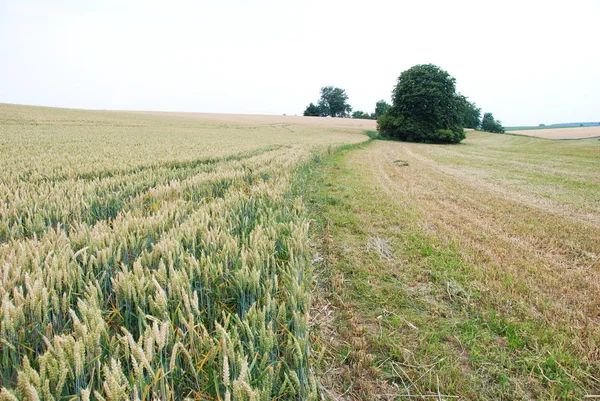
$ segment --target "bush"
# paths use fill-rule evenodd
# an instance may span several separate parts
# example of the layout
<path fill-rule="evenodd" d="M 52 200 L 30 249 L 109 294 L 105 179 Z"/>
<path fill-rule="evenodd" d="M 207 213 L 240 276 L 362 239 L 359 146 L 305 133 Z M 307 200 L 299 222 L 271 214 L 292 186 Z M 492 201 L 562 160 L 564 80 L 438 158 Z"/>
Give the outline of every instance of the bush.
<path fill-rule="evenodd" d="M 314 103 L 310 103 L 305 110 L 303 115 L 306 116 L 321 116 L 321 110 L 318 106 L 313 104 Z"/>
<path fill-rule="evenodd" d="M 455 79 L 445 71 L 433 64 L 415 66 L 403 72 L 398 79 L 398 82 L 393 92 L 393 105 L 378 119 L 378 130 L 385 136 L 412 142 L 443 143 L 458 143 L 466 137 L 462 125 L 462 112 L 463 108 L 455 89 Z"/>
<path fill-rule="evenodd" d="M 482 120 L 481 126 L 481 130 L 492 133 L 503 133 L 505 132 L 504 128 L 501 123 L 501 121 L 495 119 L 492 113 L 485 113 Z"/>
<path fill-rule="evenodd" d="M 432 140 L 432 142 L 447 143 L 458 143 L 465 138 L 465 134 L 464 129 L 458 132 L 448 129 L 439 129 L 435 131 L 435 140 Z"/>
<path fill-rule="evenodd" d="M 375 114 L 371 114 L 361 111 L 356 111 L 352 113 L 352 118 L 359 119 L 376 119 Z"/>
<path fill-rule="evenodd" d="M 400 116 L 396 116 L 390 113 L 385 113 L 378 121 L 378 130 L 385 136 L 409 142 L 438 143 L 460 143 L 465 137 L 465 133 L 462 128 L 453 130 L 451 129 L 433 129 L 429 128 L 420 122 L 413 119 L 407 118 Z"/>

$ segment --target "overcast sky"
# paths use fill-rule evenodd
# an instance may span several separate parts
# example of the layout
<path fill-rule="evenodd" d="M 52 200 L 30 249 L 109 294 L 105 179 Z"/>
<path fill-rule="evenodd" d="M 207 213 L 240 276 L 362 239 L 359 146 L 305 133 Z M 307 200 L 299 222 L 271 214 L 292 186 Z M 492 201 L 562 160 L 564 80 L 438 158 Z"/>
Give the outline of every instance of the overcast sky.
<path fill-rule="evenodd" d="M 507 125 L 531 125 L 581 121 L 600 121 L 600 0 L 540 1 L 535 0 L 471 1 L 383 1 L 273 0 L 235 1 L 65 1 L 0 0 L 0 102 L 96 109 L 128 109 L 267 114 L 301 114 L 308 103 L 318 99 L 320 86 L 334 85 L 345 89 L 355 110 L 373 111 L 376 100 L 389 99 L 399 73 L 416 64 L 435 63 L 456 78 L 458 90 Z"/>

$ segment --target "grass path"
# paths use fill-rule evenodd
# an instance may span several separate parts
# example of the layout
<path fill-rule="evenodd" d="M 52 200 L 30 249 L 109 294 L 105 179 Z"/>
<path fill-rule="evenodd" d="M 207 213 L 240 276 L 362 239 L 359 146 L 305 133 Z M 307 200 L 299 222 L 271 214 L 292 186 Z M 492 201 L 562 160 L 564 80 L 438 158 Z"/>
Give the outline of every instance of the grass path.
<path fill-rule="evenodd" d="M 444 395 L 468 399 L 578 399 L 584 395 L 600 393 L 599 330 L 600 284 L 600 234 L 597 209 L 598 190 L 591 174 L 600 148 L 592 142 L 587 146 L 532 140 L 523 146 L 522 138 L 473 133 L 461 146 L 438 146 L 377 141 L 361 149 L 342 153 L 323 163 L 314 175 L 308 196 L 316 223 L 317 245 L 324 259 L 317 271 L 323 294 L 317 304 L 323 348 L 323 384 L 332 399 L 394 399 L 410 395 Z M 566 200 L 560 191 L 579 182 L 587 186 Z M 553 167 L 546 176 L 538 167 L 547 164 Z M 519 167 L 503 171 L 506 164 L 519 163 Z"/>

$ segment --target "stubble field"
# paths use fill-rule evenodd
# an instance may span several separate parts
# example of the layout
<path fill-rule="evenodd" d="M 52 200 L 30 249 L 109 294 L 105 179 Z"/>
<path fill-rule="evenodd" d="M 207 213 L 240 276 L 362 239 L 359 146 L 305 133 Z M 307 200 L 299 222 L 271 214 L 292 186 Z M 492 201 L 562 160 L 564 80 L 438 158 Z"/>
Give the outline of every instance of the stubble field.
<path fill-rule="evenodd" d="M 326 382 L 337 399 L 403 399 L 538 400 L 579 399 L 600 394 L 600 143 L 596 140 L 552 141 L 529 137 L 471 132 L 461 145 L 434 145 L 379 141 L 355 151 L 340 154 L 320 172 L 310 196 L 311 209 L 320 223 L 324 262 L 320 282 L 328 295 L 321 302 L 322 315 L 328 316 L 330 327 L 323 336 L 328 353 Z"/>
<path fill-rule="evenodd" d="M 559 128 L 536 129 L 508 131 L 519 135 L 535 136 L 536 137 L 550 139 L 575 139 L 596 138 L 600 138 L 600 126 L 589 126 L 585 127 Z"/>

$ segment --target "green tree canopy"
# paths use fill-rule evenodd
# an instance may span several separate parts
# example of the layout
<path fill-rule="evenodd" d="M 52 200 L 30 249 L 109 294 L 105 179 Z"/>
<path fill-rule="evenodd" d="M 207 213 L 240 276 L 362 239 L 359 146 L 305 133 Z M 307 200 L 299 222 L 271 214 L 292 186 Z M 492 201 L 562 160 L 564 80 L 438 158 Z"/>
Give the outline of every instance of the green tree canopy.
<path fill-rule="evenodd" d="M 501 121 L 497 120 L 493 117 L 493 114 L 488 112 L 484 114 L 481 124 L 481 129 L 484 131 L 494 133 L 503 133 L 505 132 L 504 128 L 501 123 Z"/>
<path fill-rule="evenodd" d="M 372 116 L 368 113 L 362 112 L 364 111 L 357 110 L 352 113 L 352 118 L 363 119 L 370 119 L 371 117 Z"/>
<path fill-rule="evenodd" d="M 461 119 L 463 128 L 468 128 L 477 129 L 481 122 L 481 109 L 477 107 L 475 103 L 471 102 L 464 96 L 459 94 L 458 99 L 460 103 L 461 111 Z"/>
<path fill-rule="evenodd" d="M 348 97 L 344 89 L 331 86 L 321 87 L 321 97 L 318 103 L 318 108 L 319 106 L 322 115 L 334 117 L 345 117 L 349 116 L 353 108 L 347 103 Z"/>
<path fill-rule="evenodd" d="M 375 112 L 376 119 L 380 117 L 386 112 L 390 109 L 391 105 L 384 100 L 381 100 L 376 103 Z"/>
<path fill-rule="evenodd" d="M 321 112 L 320 108 L 312 103 L 310 103 L 307 107 L 304 112 L 304 116 L 321 116 Z"/>
<path fill-rule="evenodd" d="M 391 108 L 378 119 L 378 129 L 383 135 L 413 142 L 448 143 L 457 143 L 465 138 L 461 117 L 461 105 L 455 89 L 455 79 L 442 69 L 432 64 L 417 65 L 405 71 L 399 76 L 397 84 L 393 91 L 393 100 Z"/>

